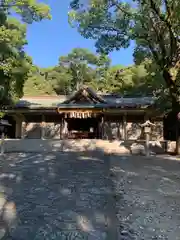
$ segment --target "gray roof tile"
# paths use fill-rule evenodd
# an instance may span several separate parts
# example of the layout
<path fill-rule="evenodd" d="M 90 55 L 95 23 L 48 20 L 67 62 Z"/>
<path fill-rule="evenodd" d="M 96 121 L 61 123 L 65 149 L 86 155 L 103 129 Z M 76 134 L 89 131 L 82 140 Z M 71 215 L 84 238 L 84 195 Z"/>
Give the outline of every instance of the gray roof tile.
<path fill-rule="evenodd" d="M 94 105 L 99 106 L 99 104 L 105 107 L 105 106 L 110 107 L 121 107 L 126 108 L 124 107 L 134 108 L 153 105 L 154 101 L 154 97 L 124 97 L 117 95 L 113 94 L 99 95 L 89 88 L 82 88 L 85 89 L 91 96 L 91 98 L 95 97 L 93 98 L 97 101 L 95 102 L 89 103 L 88 105 Z M 17 102 L 16 107 L 19 108 L 37 108 L 42 107 L 47 108 L 59 106 L 70 106 L 72 107 L 74 103 L 70 101 L 73 99 L 73 101 L 75 96 L 78 96 L 77 92 L 71 96 L 67 96 L 63 95 L 57 96 L 39 96 L 37 97 L 25 96 Z M 81 93 L 83 91 L 77 91 Z M 88 104 L 86 102 L 85 105 L 87 105 Z M 79 104 L 78 101 L 77 104 Z"/>

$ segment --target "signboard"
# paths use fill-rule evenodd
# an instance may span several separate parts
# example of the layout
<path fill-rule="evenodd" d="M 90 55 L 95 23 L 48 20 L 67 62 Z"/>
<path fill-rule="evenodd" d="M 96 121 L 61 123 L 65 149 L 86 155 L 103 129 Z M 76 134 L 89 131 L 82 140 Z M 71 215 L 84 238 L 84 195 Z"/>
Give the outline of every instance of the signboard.
<path fill-rule="evenodd" d="M 64 114 L 65 116 L 65 118 L 87 118 L 96 117 L 97 115 L 97 113 L 101 113 L 102 111 L 98 109 L 89 109 L 91 110 L 83 109 L 60 109 L 60 108 L 57 110 L 59 114 Z"/>
<path fill-rule="evenodd" d="M 62 114 L 63 113 L 69 113 L 73 112 L 80 113 L 100 113 L 103 111 L 100 109 L 65 109 L 59 108 L 57 109 L 58 113 Z"/>
<path fill-rule="evenodd" d="M 144 129 L 145 134 L 146 133 L 150 133 L 151 131 L 151 127 L 149 126 L 145 126 Z"/>

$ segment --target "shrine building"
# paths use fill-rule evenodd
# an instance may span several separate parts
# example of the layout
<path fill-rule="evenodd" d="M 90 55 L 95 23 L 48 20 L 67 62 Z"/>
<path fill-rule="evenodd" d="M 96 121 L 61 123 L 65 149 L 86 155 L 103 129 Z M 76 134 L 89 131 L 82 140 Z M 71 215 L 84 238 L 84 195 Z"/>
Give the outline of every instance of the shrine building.
<path fill-rule="evenodd" d="M 7 138 L 25 138 L 58 139 L 79 139 L 77 138 L 102 139 L 112 140 L 115 139 L 121 140 L 138 139 L 143 139 L 144 136 L 141 125 L 146 120 L 150 120 L 156 124 L 156 129 L 153 129 L 152 138 L 156 138 L 163 139 L 164 134 L 163 129 L 163 117 L 156 110 L 154 103 L 153 97 L 124 97 L 113 94 L 98 94 L 88 87 L 83 87 L 71 96 L 59 95 L 61 96 L 54 96 L 24 97 L 13 107 L 7 107 L 2 110 L 5 114 L 4 119 L 8 120 L 12 125 L 7 132 Z"/>

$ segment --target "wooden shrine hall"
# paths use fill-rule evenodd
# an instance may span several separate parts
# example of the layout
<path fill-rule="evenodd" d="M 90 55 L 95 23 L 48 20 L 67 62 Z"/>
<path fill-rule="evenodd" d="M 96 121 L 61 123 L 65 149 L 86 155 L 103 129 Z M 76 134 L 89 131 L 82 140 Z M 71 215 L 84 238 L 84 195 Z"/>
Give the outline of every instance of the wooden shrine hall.
<path fill-rule="evenodd" d="M 83 87 L 71 96 L 56 96 L 24 97 L 13 107 L 7 107 L 4 111 L 6 115 L 5 115 L 4 119 L 8 120 L 12 125 L 11 129 L 8 130 L 7 136 L 10 138 L 40 138 L 44 139 L 48 138 L 64 139 L 71 138 L 119 139 L 124 139 L 122 140 L 141 138 L 142 136 L 141 129 L 138 125 L 148 119 L 158 122 L 162 122 L 162 117 L 158 115 L 155 110 L 153 98 L 151 97 L 142 97 L 132 98 L 109 94 L 98 94 L 88 87 Z"/>

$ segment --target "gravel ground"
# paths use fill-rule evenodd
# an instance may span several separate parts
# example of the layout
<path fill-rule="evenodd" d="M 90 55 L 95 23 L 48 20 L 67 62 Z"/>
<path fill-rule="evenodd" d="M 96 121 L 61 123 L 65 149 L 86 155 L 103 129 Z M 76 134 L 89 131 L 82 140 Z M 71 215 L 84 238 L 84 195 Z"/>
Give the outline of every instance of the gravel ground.
<path fill-rule="evenodd" d="M 9 235 L 6 239 L 16 240 L 75 239 L 99 240 L 112 239 L 130 240 L 171 239 L 173 240 L 180 239 L 180 163 L 177 161 L 167 160 L 165 156 L 161 159 L 154 157 L 147 158 L 134 156 L 130 157 L 117 156 L 94 152 L 80 153 L 67 153 L 39 154 L 7 154 L 5 158 L 0 160 L 0 191 L 6 195 L 8 203 L 15 202 L 17 213 L 17 220 L 13 222 L 14 229 L 10 231 Z M 11 217 L 9 212 L 4 220 L 8 222 L 7 216 Z M 1 219 L 4 216 L 1 211 Z M 2 205 L 0 200 L 0 210 Z M 2 228 L 1 221 L 0 226 Z"/>
<path fill-rule="evenodd" d="M 18 221 L 15 230 L 10 233 L 10 239 L 17 240 L 24 240 L 78 239 L 98 240 L 111 239 L 116 239 L 113 229 L 112 223 L 115 222 L 113 212 L 115 205 L 111 196 L 112 182 L 108 176 L 110 166 L 109 158 L 96 153 L 97 154 L 90 153 L 90 156 L 80 153 L 60 153 L 58 154 L 10 154 L 6 155 L 6 159 L 1 160 L 1 169 L 0 180 L 5 192 L 8 196 L 8 201 L 12 201 L 16 203 Z"/>
<path fill-rule="evenodd" d="M 153 157 L 149 158 L 141 157 L 121 157 L 121 159 L 115 156 L 111 156 L 111 168 L 113 180 L 114 191 L 116 194 L 116 212 L 118 220 L 118 239 L 156 239 L 160 240 L 161 239 L 165 240 L 170 239 L 176 240 L 180 239 L 180 162 L 168 159 L 164 155 L 163 158 Z"/>

